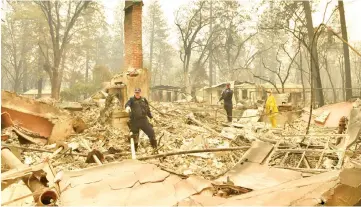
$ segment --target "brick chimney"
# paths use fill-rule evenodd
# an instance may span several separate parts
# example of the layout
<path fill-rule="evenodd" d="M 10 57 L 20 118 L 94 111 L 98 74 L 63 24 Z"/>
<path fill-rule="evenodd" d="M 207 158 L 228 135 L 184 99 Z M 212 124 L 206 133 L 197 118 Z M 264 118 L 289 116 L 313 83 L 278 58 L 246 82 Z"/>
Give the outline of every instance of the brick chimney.
<path fill-rule="evenodd" d="M 142 0 L 134 0 L 132 1 L 125 1 L 125 13 L 124 26 L 125 48 L 125 65 L 124 69 L 126 70 L 130 67 L 137 69 L 143 68 L 142 40 L 142 8 L 143 4 Z"/>

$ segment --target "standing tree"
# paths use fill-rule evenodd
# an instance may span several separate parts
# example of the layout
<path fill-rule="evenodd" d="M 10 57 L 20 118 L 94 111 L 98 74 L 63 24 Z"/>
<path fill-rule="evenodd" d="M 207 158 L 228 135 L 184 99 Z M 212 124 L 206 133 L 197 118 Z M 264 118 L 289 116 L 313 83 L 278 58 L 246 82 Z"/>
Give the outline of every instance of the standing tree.
<path fill-rule="evenodd" d="M 345 66 L 345 81 L 346 93 L 346 100 L 349 100 L 352 96 L 352 84 L 351 75 L 350 58 L 348 45 L 345 43 L 343 43 L 343 47 Z M 346 41 L 348 41 L 347 30 L 345 16 L 344 5 L 343 1 L 338 1 L 338 5 L 340 17 L 341 28 L 342 34 L 342 38 Z"/>
<path fill-rule="evenodd" d="M 146 33 L 145 35 L 146 39 L 145 42 L 149 48 L 149 53 L 147 54 L 149 58 L 149 69 L 152 73 L 152 85 L 156 84 L 156 78 L 159 77 L 159 83 L 163 82 L 162 81 L 162 77 L 167 73 L 163 70 L 165 65 L 171 62 L 169 57 L 171 53 L 172 55 L 171 47 L 168 42 L 167 24 L 160 5 L 159 1 L 157 0 L 151 2 L 147 8 L 147 14 L 144 18 L 144 29 Z"/>
<path fill-rule="evenodd" d="M 124 57 L 124 41 L 123 31 L 124 21 L 124 9 L 123 11 L 125 1 L 117 1 L 119 2 L 116 7 L 114 12 L 114 16 L 116 17 L 114 22 L 111 26 L 110 28 L 113 32 L 110 43 L 110 54 L 111 60 L 109 65 L 110 69 L 113 73 L 117 73 L 118 72 L 123 71 Z"/>
<path fill-rule="evenodd" d="M 282 88 L 282 93 L 286 92 L 285 91 L 285 84 L 290 76 L 292 66 L 299 52 L 299 50 L 297 50 L 292 56 L 286 49 L 286 43 L 280 45 L 277 51 L 276 57 L 275 57 L 278 64 L 278 65 L 277 69 L 274 69 L 266 65 L 262 58 L 262 61 L 263 67 L 268 71 L 275 74 L 278 78 Z M 269 83 L 276 89 L 279 94 L 281 92 L 280 91 L 276 84 L 277 83 L 270 80 L 263 76 L 259 75 L 255 75 L 253 76 Z M 283 67 L 284 61 L 281 61 L 279 55 L 280 57 L 280 52 L 281 48 L 284 53 L 288 57 L 289 61 L 288 65 L 285 68 Z"/>
<path fill-rule="evenodd" d="M 44 68 L 48 74 L 51 81 L 51 90 L 52 98 L 59 99 L 61 85 L 62 81 L 63 71 L 63 67 L 60 66 L 63 61 L 64 55 L 66 52 L 67 46 L 71 40 L 74 33 L 71 33 L 73 27 L 76 22 L 80 16 L 83 10 L 87 8 L 90 3 L 89 1 L 70 1 L 66 2 L 56 1 L 36 1 L 40 8 L 48 24 L 49 34 L 50 32 L 51 41 L 52 57 L 46 55 L 43 49 L 42 49 L 46 64 Z M 66 15 L 62 15 L 65 11 Z"/>
<path fill-rule="evenodd" d="M 320 73 L 319 62 L 317 50 L 317 37 L 315 37 L 314 29 L 313 25 L 312 14 L 311 6 L 309 1 L 302 1 L 305 13 L 307 31 L 308 35 L 311 64 L 312 74 L 314 78 L 314 82 L 313 86 L 316 87 L 316 97 L 319 105 L 322 106 L 324 105 L 324 101 L 323 92 Z"/>
<path fill-rule="evenodd" d="M 3 80 L 10 83 L 11 87 L 7 87 L 8 90 L 12 90 L 16 92 L 25 92 L 31 84 L 31 79 L 35 76 L 32 70 L 33 63 L 36 58 L 33 54 L 34 50 L 33 45 L 37 45 L 36 32 L 32 29 L 37 27 L 37 21 L 34 21 L 37 17 L 39 13 L 31 2 L 8 2 L 10 11 L 8 12 L 3 20 L 1 44 L 2 50 L 1 61 Z"/>
<path fill-rule="evenodd" d="M 288 32 L 298 39 L 307 50 L 310 55 L 311 65 L 312 74 L 311 75 L 313 84 L 311 85 L 315 88 L 316 96 L 316 100 L 320 106 L 324 105 L 324 101 L 322 85 L 320 74 L 320 70 L 317 49 L 317 36 L 314 34 L 315 32 L 313 25 L 311 5 L 309 1 L 280 1 L 276 0 L 276 1 L 269 2 L 268 8 L 262 15 L 262 20 L 259 28 L 263 30 L 282 30 Z"/>
<path fill-rule="evenodd" d="M 184 83 L 186 91 L 189 95 L 191 92 L 189 74 L 189 68 L 192 52 L 193 47 L 197 37 L 201 30 L 209 24 L 209 19 L 207 19 L 203 13 L 205 8 L 205 1 L 198 1 L 194 4 L 194 8 L 190 8 L 189 14 L 185 14 L 181 16 L 180 11 L 182 10 L 178 10 L 176 17 L 175 23 L 178 29 L 181 36 L 181 43 L 180 58 L 183 63 L 183 74 L 185 83 Z"/>

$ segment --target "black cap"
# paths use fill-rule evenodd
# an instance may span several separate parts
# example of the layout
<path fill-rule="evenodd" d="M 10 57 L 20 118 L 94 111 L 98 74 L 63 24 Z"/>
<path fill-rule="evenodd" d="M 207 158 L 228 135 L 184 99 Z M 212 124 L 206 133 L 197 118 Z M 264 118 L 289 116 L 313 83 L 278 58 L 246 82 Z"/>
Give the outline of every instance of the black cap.
<path fill-rule="evenodd" d="M 141 89 L 139 88 L 135 88 L 134 92 L 136 93 L 137 92 L 141 92 Z"/>

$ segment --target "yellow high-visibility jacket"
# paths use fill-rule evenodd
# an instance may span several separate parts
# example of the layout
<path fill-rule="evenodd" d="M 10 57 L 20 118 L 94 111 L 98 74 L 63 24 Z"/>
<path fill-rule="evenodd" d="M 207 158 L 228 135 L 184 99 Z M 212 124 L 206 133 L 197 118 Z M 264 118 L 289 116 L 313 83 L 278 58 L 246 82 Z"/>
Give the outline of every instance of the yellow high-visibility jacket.
<path fill-rule="evenodd" d="M 278 111 L 278 110 L 277 106 L 276 101 L 273 95 L 271 95 L 267 98 L 266 105 L 266 114 L 270 117 L 271 117 L 275 116 Z M 272 113 L 269 112 L 273 111 L 272 112 Z"/>

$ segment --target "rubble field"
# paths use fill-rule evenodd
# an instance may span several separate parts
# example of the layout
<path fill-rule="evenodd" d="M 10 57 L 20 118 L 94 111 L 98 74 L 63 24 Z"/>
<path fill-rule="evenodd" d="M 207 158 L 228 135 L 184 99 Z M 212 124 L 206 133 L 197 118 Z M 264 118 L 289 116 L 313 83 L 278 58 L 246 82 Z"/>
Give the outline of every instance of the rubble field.
<path fill-rule="evenodd" d="M 283 117 L 283 124 L 278 128 L 271 128 L 267 122 L 258 122 L 267 118 L 262 117 L 263 111 L 262 106 L 250 109 L 235 110 L 233 123 L 225 123 L 226 117 L 222 106 L 209 106 L 201 103 L 183 102 L 151 102 L 151 110 L 154 117 L 154 128 L 159 149 L 152 149 L 145 133 L 140 132 L 140 144 L 136 155 L 138 160 L 151 164 L 170 174 L 184 178 L 196 177 L 210 181 L 231 182 L 233 186 L 238 186 L 237 191 L 227 189 L 228 194 L 238 195 L 239 187 L 244 187 L 248 193 L 255 186 L 240 186 L 234 183 L 244 184 L 234 174 L 229 181 L 231 170 L 245 162 L 255 163 L 276 169 L 285 169 L 301 173 L 303 178 L 336 170 L 341 170 L 344 163 L 352 162 L 361 163 L 361 148 L 358 140 L 354 141 L 352 145 L 346 150 L 350 138 L 344 134 L 339 134 L 338 127 L 325 127 L 312 123 L 306 136 L 305 133 L 308 123 L 301 118 L 308 112 L 304 110 L 301 117 L 298 112 L 293 114 L 292 120 Z M 129 133 L 111 124 L 112 114 L 120 108 L 116 98 L 107 98 L 104 106 L 96 101 L 89 100 L 82 103 L 68 104 L 58 103 L 52 100 L 39 100 L 57 109 L 62 113 L 81 122 L 72 122 L 74 130 L 64 140 L 68 147 L 55 156 L 50 158 L 51 165 L 54 169 L 54 173 L 75 171 L 94 167 L 98 165 L 94 160 L 89 163 L 92 155 L 87 154 L 92 150 L 100 151 L 101 155 L 96 154 L 103 164 L 121 162 L 132 158 L 130 146 L 128 139 Z M 39 146 L 39 142 L 32 142 L 32 139 L 26 139 L 13 130 L 22 123 L 2 128 L 2 145 L 9 148 L 25 165 L 35 166 L 49 159 L 50 155 L 59 148 L 59 142 Z M 180 151 L 186 151 L 175 155 L 159 155 Z M 2 173 L 9 170 L 6 165 L 2 165 Z M 83 125 L 84 130 L 77 130 L 79 124 Z M 230 149 L 217 152 L 217 148 Z M 199 150 L 199 153 L 188 153 L 193 150 Z M 220 189 L 211 194 L 219 195 Z M 287 116 L 293 112 L 287 112 Z M 313 119 L 318 118 L 314 114 Z"/>

